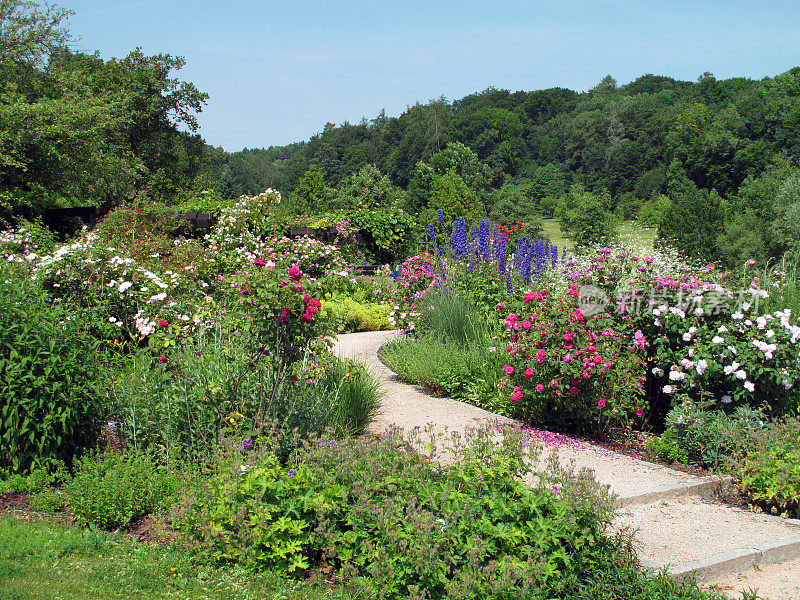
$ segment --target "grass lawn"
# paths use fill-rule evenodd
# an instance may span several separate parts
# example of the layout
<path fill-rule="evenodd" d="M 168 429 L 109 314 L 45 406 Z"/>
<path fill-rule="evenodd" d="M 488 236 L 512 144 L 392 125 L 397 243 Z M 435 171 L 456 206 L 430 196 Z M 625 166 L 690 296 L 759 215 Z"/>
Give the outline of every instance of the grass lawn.
<path fill-rule="evenodd" d="M 344 600 L 352 597 L 342 587 L 306 581 L 292 581 L 275 572 L 256 575 L 236 567 L 215 567 L 201 564 L 184 551 L 163 548 L 109 534 L 40 521 L 25 521 L 0 515 L 0 600 L 95 600 L 136 599 L 237 600 L 262 598 L 301 599 L 338 598 Z"/>
<path fill-rule="evenodd" d="M 641 245 L 647 248 L 652 248 L 656 233 L 655 228 L 644 228 L 635 221 L 623 221 L 619 225 L 617 230 L 622 243 L 628 244 Z M 560 249 L 565 247 L 572 251 L 573 246 L 572 242 L 563 235 L 558 220 L 552 219 L 547 219 L 543 221 L 543 231 L 545 236 Z"/>

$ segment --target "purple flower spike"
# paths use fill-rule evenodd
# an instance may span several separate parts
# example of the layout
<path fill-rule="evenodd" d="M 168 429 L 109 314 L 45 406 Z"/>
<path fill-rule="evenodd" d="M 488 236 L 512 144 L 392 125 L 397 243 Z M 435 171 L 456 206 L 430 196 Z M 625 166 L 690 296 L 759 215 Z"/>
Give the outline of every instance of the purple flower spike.
<path fill-rule="evenodd" d="M 241 445 L 246 448 L 252 447 L 253 445 L 253 441 L 250 437 L 245 439 L 241 440 Z"/>

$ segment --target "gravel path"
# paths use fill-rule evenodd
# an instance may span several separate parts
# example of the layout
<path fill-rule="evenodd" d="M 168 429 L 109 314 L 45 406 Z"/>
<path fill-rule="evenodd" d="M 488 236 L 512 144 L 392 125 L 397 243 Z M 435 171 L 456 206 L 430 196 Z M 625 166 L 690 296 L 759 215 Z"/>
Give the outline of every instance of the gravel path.
<path fill-rule="evenodd" d="M 544 455 L 556 452 L 560 461 L 591 469 L 599 482 L 608 485 L 621 506 L 614 526 L 634 528 L 642 564 L 655 568 L 669 566 L 678 571 L 692 569 L 707 584 L 716 585 L 732 598 L 740 598 L 743 590 L 760 588 L 762 597 L 772 600 L 800 600 L 800 522 L 753 513 L 702 498 L 711 495 L 719 481 L 712 478 L 701 478 L 633 458 L 580 440 L 534 428 L 525 429 L 544 449 Z M 519 423 L 456 400 L 432 396 L 420 387 L 404 383 L 376 357 L 381 345 L 401 335 L 397 332 L 368 332 L 340 335 L 335 339 L 334 353 L 362 362 L 379 380 L 385 395 L 381 411 L 367 429 L 378 434 L 393 425 L 408 430 L 428 427 L 436 435 L 463 431 L 482 423 Z M 759 560 L 765 562 L 752 569 L 752 563 Z M 776 543 L 785 545 L 775 550 Z"/>

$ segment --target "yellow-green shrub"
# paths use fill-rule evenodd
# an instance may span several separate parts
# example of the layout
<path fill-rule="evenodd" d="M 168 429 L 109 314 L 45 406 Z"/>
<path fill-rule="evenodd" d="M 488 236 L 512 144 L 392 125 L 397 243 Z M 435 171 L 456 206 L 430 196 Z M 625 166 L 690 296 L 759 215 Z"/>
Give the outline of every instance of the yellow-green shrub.
<path fill-rule="evenodd" d="M 361 303 L 349 297 L 336 297 L 330 300 L 323 300 L 321 309 L 323 317 L 333 322 L 335 331 L 344 332 L 375 331 L 392 329 L 388 319 L 391 308 L 390 304 Z"/>

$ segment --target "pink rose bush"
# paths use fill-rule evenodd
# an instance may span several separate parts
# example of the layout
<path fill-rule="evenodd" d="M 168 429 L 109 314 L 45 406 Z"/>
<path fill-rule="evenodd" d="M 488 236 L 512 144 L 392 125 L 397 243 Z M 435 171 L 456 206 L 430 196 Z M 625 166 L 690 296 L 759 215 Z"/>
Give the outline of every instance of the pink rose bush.
<path fill-rule="evenodd" d="M 514 415 L 538 423 L 557 423 L 572 429 L 593 429 L 601 436 L 608 427 L 626 424 L 644 415 L 645 354 L 630 333 L 615 329 L 613 319 L 607 314 L 586 317 L 578 306 L 574 286 L 563 293 L 554 285 L 548 285 L 537 293 L 524 293 L 522 301 L 513 302 L 514 311 L 505 317 L 508 364 L 502 369 L 513 391 L 510 396 Z M 530 323 L 530 327 L 520 326 L 524 322 Z"/>
<path fill-rule="evenodd" d="M 396 287 L 389 300 L 395 305 L 389 317 L 390 324 L 408 332 L 414 331 L 420 312 L 418 306 L 424 295 L 441 281 L 441 277 L 436 273 L 436 257 L 427 253 L 422 253 L 408 259 L 401 264 L 401 275 L 396 281 Z"/>

